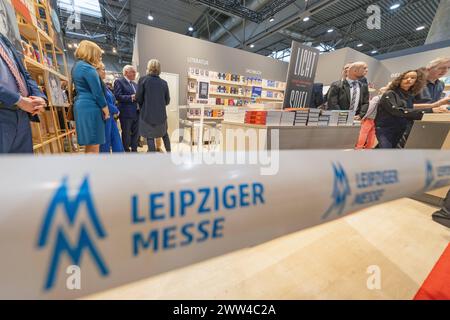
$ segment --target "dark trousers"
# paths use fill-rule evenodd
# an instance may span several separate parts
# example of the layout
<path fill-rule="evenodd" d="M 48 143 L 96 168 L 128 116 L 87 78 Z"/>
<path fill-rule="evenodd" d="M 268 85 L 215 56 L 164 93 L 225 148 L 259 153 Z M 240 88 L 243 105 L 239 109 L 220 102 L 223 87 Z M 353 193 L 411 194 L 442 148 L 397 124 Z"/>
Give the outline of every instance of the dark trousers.
<path fill-rule="evenodd" d="M 168 133 L 167 133 L 162 137 L 164 144 L 165 148 L 167 152 L 171 152 L 171 146 L 170 139 Z M 155 138 L 147 138 L 148 150 L 148 152 L 156 152 L 156 149 Z"/>
<path fill-rule="evenodd" d="M 120 122 L 122 131 L 122 138 L 123 146 L 125 150 L 125 152 L 130 152 L 130 148 L 131 148 L 131 152 L 137 152 L 139 135 L 138 134 L 139 128 L 138 124 L 139 122 L 138 118 L 134 119 L 122 118 L 120 118 Z"/>
<path fill-rule="evenodd" d="M 376 127 L 376 134 L 379 148 L 386 149 L 391 149 L 396 148 L 405 131 L 405 127 L 396 128 L 386 127 Z"/>
<path fill-rule="evenodd" d="M 433 220 L 445 226 L 450 228 L 450 190 L 449 190 L 443 203 L 441 210 L 435 212 L 432 216 Z"/>
<path fill-rule="evenodd" d="M 33 153 L 32 135 L 29 117 L 27 113 L 21 110 L 13 110 L 2 108 L 0 108 L 0 153 Z"/>
<path fill-rule="evenodd" d="M 415 121 L 409 121 L 407 126 L 397 146 L 397 148 L 405 148 L 407 140 L 412 130 L 412 129 L 414 122 Z"/>

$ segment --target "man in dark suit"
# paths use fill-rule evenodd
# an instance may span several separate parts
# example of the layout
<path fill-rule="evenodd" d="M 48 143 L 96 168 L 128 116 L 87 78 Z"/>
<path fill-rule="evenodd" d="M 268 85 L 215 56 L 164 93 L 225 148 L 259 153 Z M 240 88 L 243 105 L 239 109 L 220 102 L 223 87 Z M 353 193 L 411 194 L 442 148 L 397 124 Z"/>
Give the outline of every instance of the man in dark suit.
<path fill-rule="evenodd" d="M 369 104 L 369 92 L 367 84 L 359 80 L 362 79 L 367 75 L 368 67 L 366 63 L 362 62 L 354 62 L 348 69 L 346 79 L 332 83 L 328 93 L 327 101 L 329 110 L 355 110 L 355 118 L 358 120 L 362 119 L 367 111 Z"/>
<path fill-rule="evenodd" d="M 449 190 L 443 202 L 443 204 L 441 210 L 435 212 L 432 216 L 432 217 L 434 221 L 443 225 L 450 228 L 450 190 Z"/>
<path fill-rule="evenodd" d="M 119 103 L 119 109 L 120 113 L 119 117 L 122 131 L 122 142 L 126 152 L 137 152 L 139 138 L 138 133 L 139 129 L 138 124 L 138 106 L 136 100 L 137 85 L 134 81 L 136 77 L 136 69 L 130 65 L 124 66 L 123 73 L 124 77 L 115 81 L 114 88 L 114 94 Z"/>
<path fill-rule="evenodd" d="M 0 33 L 0 153 L 33 153 L 32 135 L 30 121 L 39 121 L 38 115 L 43 112 L 46 105 L 46 97 L 39 89 L 35 81 L 30 77 L 23 64 L 21 55 L 4 35 Z"/>

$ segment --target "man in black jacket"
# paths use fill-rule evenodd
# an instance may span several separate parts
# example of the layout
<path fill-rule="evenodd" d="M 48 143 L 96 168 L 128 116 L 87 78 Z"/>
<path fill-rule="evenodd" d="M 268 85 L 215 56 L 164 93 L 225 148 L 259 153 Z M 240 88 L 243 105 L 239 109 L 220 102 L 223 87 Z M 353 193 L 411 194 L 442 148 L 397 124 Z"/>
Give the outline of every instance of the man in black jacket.
<path fill-rule="evenodd" d="M 441 210 L 435 212 L 432 216 L 432 217 L 434 221 L 443 225 L 450 228 L 450 190 L 449 190 L 443 203 Z"/>
<path fill-rule="evenodd" d="M 360 81 L 360 79 L 364 78 L 368 71 L 368 67 L 366 63 L 362 62 L 355 62 L 349 67 L 346 79 L 332 83 L 328 93 L 327 101 L 328 101 L 328 110 L 355 110 L 356 116 L 357 119 L 361 119 L 367 111 L 369 104 L 369 95 L 368 86 Z"/>

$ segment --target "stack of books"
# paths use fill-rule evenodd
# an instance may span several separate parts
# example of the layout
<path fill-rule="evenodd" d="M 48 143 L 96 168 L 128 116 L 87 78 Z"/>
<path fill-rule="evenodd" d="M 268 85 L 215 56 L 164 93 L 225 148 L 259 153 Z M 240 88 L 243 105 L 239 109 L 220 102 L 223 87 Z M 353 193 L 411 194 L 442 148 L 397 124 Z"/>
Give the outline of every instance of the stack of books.
<path fill-rule="evenodd" d="M 339 111 L 339 110 L 337 111 L 338 115 L 338 126 L 347 126 L 348 116 L 349 111 Z"/>
<path fill-rule="evenodd" d="M 297 108 L 295 112 L 296 116 L 295 117 L 294 126 L 306 126 L 308 121 L 309 111 L 309 109 L 307 108 Z"/>
<path fill-rule="evenodd" d="M 239 107 L 228 107 L 224 109 L 224 121 L 236 123 L 241 123 L 241 124 L 245 123 L 245 121 L 246 111 L 243 109 Z"/>
<path fill-rule="evenodd" d="M 296 116 L 296 112 L 294 111 L 283 111 L 281 115 L 280 126 L 293 126 L 295 121 Z"/>
<path fill-rule="evenodd" d="M 347 126 L 353 126 L 354 124 L 354 118 L 356 114 L 357 113 L 353 110 L 349 110 L 351 111 L 348 111 L 347 122 Z"/>
<path fill-rule="evenodd" d="M 325 110 L 321 110 L 320 116 L 319 117 L 318 126 L 329 126 L 333 113 L 332 111 Z"/>
<path fill-rule="evenodd" d="M 275 110 L 271 111 L 267 111 L 266 116 L 266 125 L 269 126 L 279 126 L 280 124 L 282 115 L 284 112 L 280 110 Z"/>
<path fill-rule="evenodd" d="M 308 121 L 307 125 L 310 126 L 317 126 L 319 125 L 320 109 L 311 108 L 310 110 L 309 108 L 309 114 Z"/>
<path fill-rule="evenodd" d="M 245 115 L 245 123 L 248 124 L 265 125 L 266 123 L 267 111 L 247 111 Z"/>

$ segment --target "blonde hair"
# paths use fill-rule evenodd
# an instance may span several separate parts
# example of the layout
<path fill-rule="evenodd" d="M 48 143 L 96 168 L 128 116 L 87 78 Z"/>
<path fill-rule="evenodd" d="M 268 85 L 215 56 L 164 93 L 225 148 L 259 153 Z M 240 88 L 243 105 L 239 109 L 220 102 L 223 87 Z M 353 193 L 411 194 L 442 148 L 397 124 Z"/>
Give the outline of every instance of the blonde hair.
<path fill-rule="evenodd" d="M 161 71 L 161 65 L 159 61 L 155 59 L 151 59 L 148 63 L 147 68 L 147 73 L 151 75 L 160 75 Z"/>
<path fill-rule="evenodd" d="M 439 57 L 429 62 L 428 66 L 427 64 L 427 69 L 431 69 L 435 68 L 441 64 L 449 64 L 450 66 L 450 57 Z"/>
<path fill-rule="evenodd" d="M 102 69 L 106 68 L 105 67 L 104 63 L 101 61 L 97 64 L 96 68 L 97 70 Z"/>
<path fill-rule="evenodd" d="M 93 42 L 86 40 L 82 40 L 84 41 L 81 41 L 76 51 L 75 52 L 75 57 L 80 60 L 82 60 L 90 64 L 96 68 L 98 68 L 99 63 L 100 64 L 103 51 L 98 45 Z"/>

